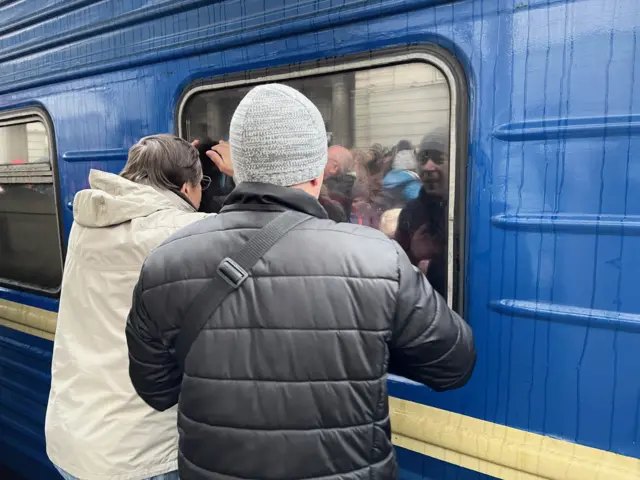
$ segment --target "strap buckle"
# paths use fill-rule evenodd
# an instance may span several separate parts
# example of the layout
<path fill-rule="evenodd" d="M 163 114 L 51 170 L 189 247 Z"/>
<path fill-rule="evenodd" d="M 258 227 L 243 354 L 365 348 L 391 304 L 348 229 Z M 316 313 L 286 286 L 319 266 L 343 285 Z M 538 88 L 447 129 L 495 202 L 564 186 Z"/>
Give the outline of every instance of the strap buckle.
<path fill-rule="evenodd" d="M 222 260 L 217 269 L 217 274 L 227 283 L 235 289 L 237 289 L 245 281 L 248 276 L 248 272 L 232 259 L 227 257 Z"/>

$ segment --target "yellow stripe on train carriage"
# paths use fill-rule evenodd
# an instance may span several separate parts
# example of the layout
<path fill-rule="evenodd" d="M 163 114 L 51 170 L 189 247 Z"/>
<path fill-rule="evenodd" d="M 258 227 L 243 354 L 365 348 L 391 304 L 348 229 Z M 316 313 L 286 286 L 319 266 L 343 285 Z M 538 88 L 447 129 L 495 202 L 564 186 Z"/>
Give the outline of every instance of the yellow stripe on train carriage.
<path fill-rule="evenodd" d="M 633 458 L 514 428 L 392 397 L 389 402 L 394 444 L 401 447 L 460 466 L 506 480 L 544 479 L 555 480 L 636 480 L 640 478 L 640 459 Z"/>
<path fill-rule="evenodd" d="M 640 459 L 625 456 L 529 432 L 397 398 L 391 396 L 389 400 L 394 445 L 475 471 L 506 480 L 634 480 L 640 478 Z M 52 340 L 55 332 L 56 313 L 0 299 L 0 324 L 26 333 Z"/>
<path fill-rule="evenodd" d="M 57 314 L 46 310 L 17 303 L 2 299 L 0 299 L 0 325 L 46 339 L 53 340 L 55 332 Z"/>

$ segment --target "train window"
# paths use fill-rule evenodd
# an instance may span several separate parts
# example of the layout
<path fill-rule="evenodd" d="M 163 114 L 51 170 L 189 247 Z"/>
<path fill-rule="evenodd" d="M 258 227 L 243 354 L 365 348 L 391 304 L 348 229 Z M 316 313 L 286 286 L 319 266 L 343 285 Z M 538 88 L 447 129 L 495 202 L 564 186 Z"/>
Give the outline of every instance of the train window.
<path fill-rule="evenodd" d="M 459 252 L 454 251 L 454 245 L 459 245 L 459 229 L 449 216 L 449 205 L 453 200 L 455 185 L 451 180 L 455 171 L 450 160 L 452 105 L 449 82 L 443 71 L 429 63 L 409 63 L 350 70 L 311 71 L 309 76 L 296 75 L 296 79 L 280 76 L 276 80 L 299 90 L 314 102 L 323 115 L 327 127 L 329 147 L 329 158 L 325 173 L 325 183 L 320 201 L 335 221 L 358 223 L 376 228 L 398 241 L 418 268 L 425 272 L 434 288 L 452 303 L 454 283 L 449 280 L 458 269 Z M 186 139 L 227 138 L 231 119 L 236 106 L 253 85 L 229 83 L 198 86 L 187 94 L 179 113 L 180 132 Z M 254 83 L 270 81 L 268 77 Z"/>
<path fill-rule="evenodd" d="M 0 117 L 0 283 L 53 292 L 57 290 L 61 282 L 62 272 L 62 258 L 56 202 L 51 140 L 44 119 L 37 115 L 26 114 L 9 118 Z"/>

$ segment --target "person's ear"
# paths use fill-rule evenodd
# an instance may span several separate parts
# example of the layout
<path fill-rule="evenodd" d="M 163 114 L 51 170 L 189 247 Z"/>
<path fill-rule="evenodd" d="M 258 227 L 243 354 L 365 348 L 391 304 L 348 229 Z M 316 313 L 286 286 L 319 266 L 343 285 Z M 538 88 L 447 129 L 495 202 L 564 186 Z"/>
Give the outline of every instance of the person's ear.
<path fill-rule="evenodd" d="M 320 175 L 311 181 L 312 186 L 317 187 L 317 186 L 321 186 L 323 183 L 325 175 L 324 176 L 324 171 L 321 171 Z"/>
<path fill-rule="evenodd" d="M 188 182 L 184 183 L 180 190 L 181 192 L 189 198 L 191 198 L 193 193 L 196 188 L 196 187 Z"/>

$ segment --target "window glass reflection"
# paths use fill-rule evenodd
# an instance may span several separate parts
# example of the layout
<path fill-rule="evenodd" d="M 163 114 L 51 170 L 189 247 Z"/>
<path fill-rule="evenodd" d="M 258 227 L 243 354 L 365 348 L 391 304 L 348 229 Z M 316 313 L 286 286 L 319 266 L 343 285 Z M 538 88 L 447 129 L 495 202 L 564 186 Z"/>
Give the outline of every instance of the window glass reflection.
<path fill-rule="evenodd" d="M 8 125 L 0 127 L 0 165 L 18 165 L 30 163 L 47 163 L 50 161 L 49 154 L 49 143 L 45 126 L 40 122 L 30 122 L 26 123 L 13 125 Z"/>
<path fill-rule="evenodd" d="M 61 249 L 56 208 L 49 140 L 45 126 L 40 120 L 18 124 L 0 125 L 0 282 L 23 285 L 48 290 L 54 290 L 60 285 L 62 274 Z"/>
<path fill-rule="evenodd" d="M 0 257 L 0 278 L 19 283 L 38 286 L 48 289 L 54 289 L 60 285 L 62 270 L 57 221 L 54 199 L 53 184 L 0 184 Z"/>
<path fill-rule="evenodd" d="M 389 237 L 397 240 L 416 266 L 425 273 L 436 290 L 446 297 L 447 284 L 449 175 L 449 139 L 450 95 L 447 81 L 438 69 L 425 63 L 413 63 L 351 72 L 304 78 L 283 82 L 299 90 L 317 105 L 325 120 L 328 134 L 329 148 L 324 184 L 320 200 L 330 217 L 339 222 L 351 222 L 379 229 Z M 186 105 L 182 125 L 187 139 L 227 138 L 232 115 L 237 105 L 251 87 L 242 87 L 200 93 L 191 97 Z"/>

